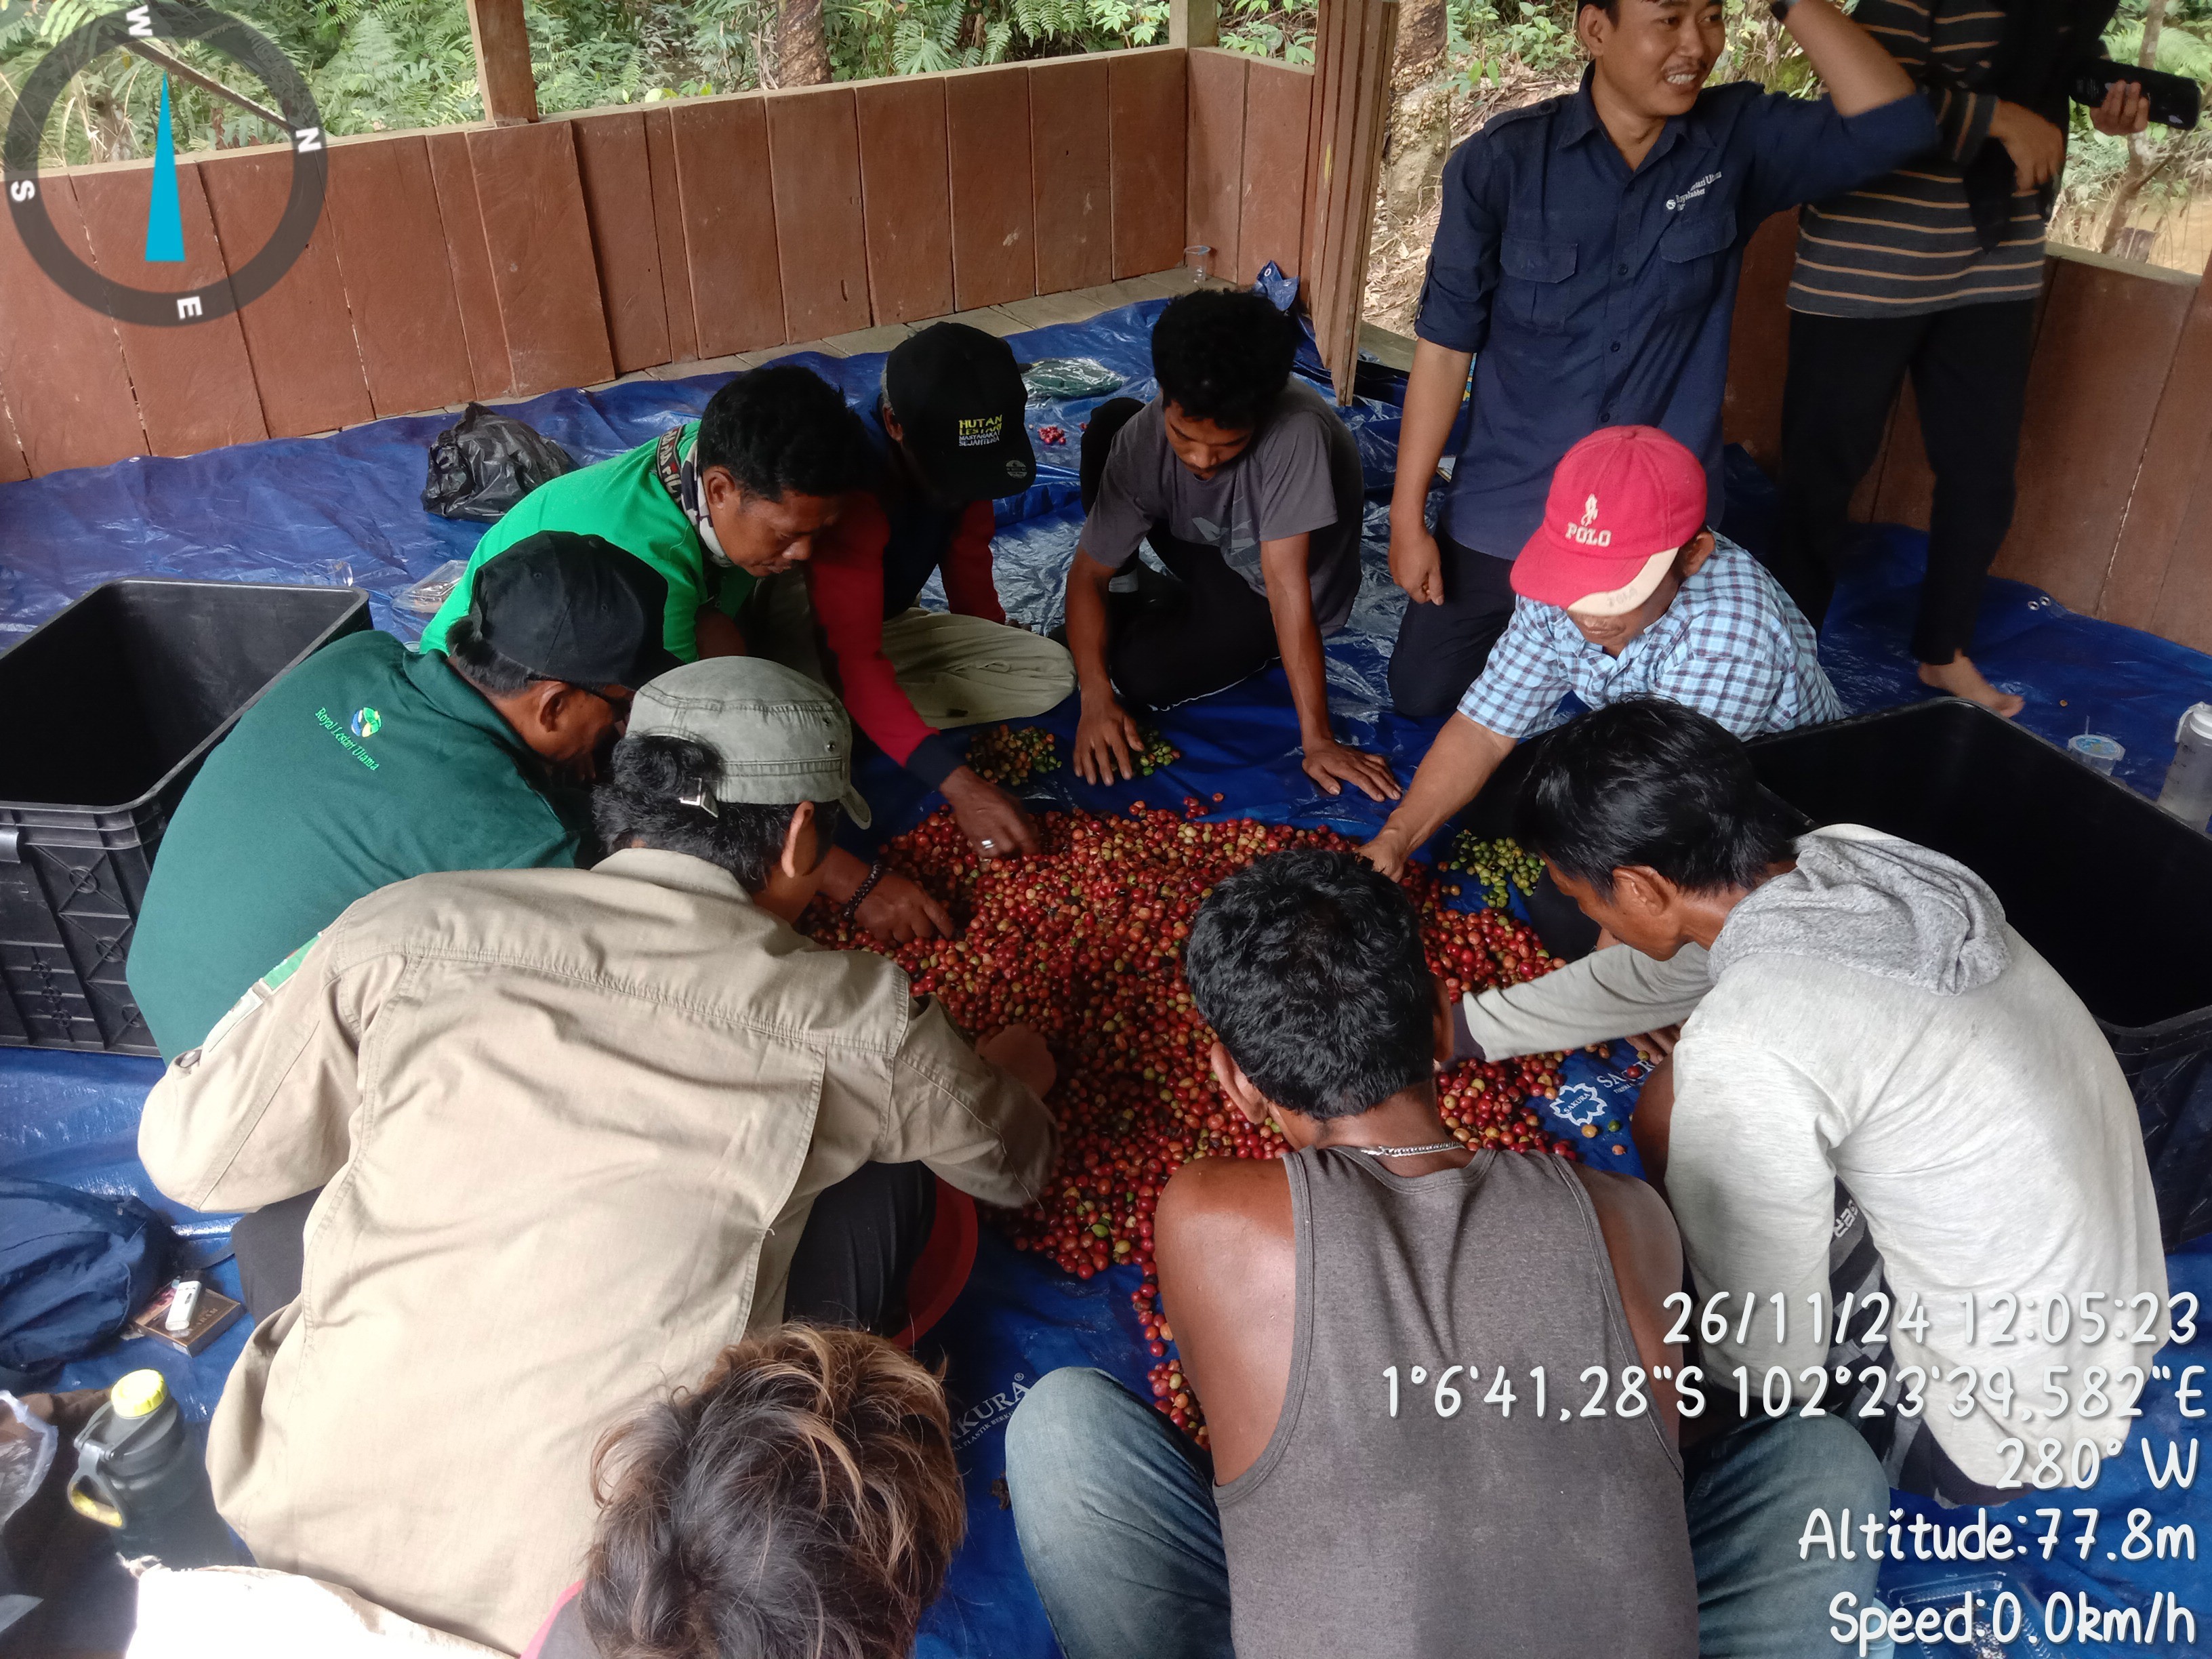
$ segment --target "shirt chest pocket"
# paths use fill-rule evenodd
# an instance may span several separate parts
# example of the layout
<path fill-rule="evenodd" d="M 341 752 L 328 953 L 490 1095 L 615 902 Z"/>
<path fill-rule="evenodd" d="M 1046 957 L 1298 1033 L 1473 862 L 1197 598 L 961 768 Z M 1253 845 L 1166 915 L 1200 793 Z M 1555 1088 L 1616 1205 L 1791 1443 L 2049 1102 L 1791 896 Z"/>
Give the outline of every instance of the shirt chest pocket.
<path fill-rule="evenodd" d="M 1684 216 L 1662 234 L 1659 245 L 1663 306 L 1670 311 L 1703 308 L 1711 305 L 1718 295 L 1735 239 L 1735 216 L 1731 210 Z"/>
<path fill-rule="evenodd" d="M 1510 321 L 1522 327 L 1541 331 L 1559 331 L 1565 327 L 1571 304 L 1571 279 L 1577 267 L 1577 243 L 1508 234 L 1500 239 L 1499 309 Z"/>

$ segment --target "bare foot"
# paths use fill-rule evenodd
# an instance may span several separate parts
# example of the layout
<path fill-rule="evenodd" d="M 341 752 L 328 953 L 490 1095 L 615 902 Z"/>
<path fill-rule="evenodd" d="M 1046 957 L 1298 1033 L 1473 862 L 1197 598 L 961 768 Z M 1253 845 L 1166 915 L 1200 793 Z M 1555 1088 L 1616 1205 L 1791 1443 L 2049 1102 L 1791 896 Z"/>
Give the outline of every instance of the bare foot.
<path fill-rule="evenodd" d="M 2009 720 L 2018 715 L 2024 708 L 2024 699 L 2017 695 L 2000 691 L 1990 683 L 1969 658 L 1960 652 L 1948 664 L 1920 664 L 1917 676 L 1924 684 L 1984 706 Z"/>

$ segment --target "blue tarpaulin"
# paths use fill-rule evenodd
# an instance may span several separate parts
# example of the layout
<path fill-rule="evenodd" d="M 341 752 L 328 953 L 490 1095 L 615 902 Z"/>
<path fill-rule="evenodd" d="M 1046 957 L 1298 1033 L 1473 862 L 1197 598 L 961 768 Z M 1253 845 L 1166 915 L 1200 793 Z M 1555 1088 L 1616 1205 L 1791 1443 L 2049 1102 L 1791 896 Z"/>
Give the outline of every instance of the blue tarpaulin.
<path fill-rule="evenodd" d="M 368 591 L 375 623 L 411 638 L 422 619 L 393 607 L 393 595 L 471 548 L 481 527 L 434 517 L 418 505 L 429 442 L 447 416 L 383 421 L 322 440 L 274 441 L 182 459 L 139 459 L 0 487 L 0 639 L 25 632 L 98 581 L 125 576 L 352 584 Z M 1048 1369 L 1097 1364 L 1141 1390 L 1149 1362 L 1130 1303 L 1133 1267 L 1078 1282 L 985 1231 L 968 1288 L 928 1340 L 947 1360 L 970 1498 L 970 1539 L 924 1635 L 923 1653 L 1025 1659 L 1054 1650 L 999 1494 L 1005 1422 L 1021 1391 Z M 2173 748 L 2173 720 L 2191 702 L 2212 698 L 2212 659 L 2134 631 L 2074 616 L 2031 588 L 1991 582 L 1976 655 L 1994 680 L 2029 697 L 2026 725 L 2058 741 L 2088 726 L 2127 745 L 2122 778 L 2153 792 Z M 1096 789 L 1060 771 L 1038 781 L 1036 804 L 1122 811 L 1135 800 L 1224 797 L 1214 815 L 1321 824 L 1364 836 L 1382 814 L 1364 798 L 1322 796 L 1300 769 L 1288 690 L 1279 669 L 1158 720 L 1184 758 L 1161 775 Z M 228 1220 L 183 1212 L 152 1188 L 134 1155 L 137 1115 L 159 1066 L 131 1058 L 0 1050 L 0 1170 L 145 1197 L 175 1221 L 195 1261 L 222 1255 Z M 2128 1559 L 2120 1553 L 2128 1508 L 2141 1504 L 2166 1526 L 2193 1521 L 2212 1549 L 2212 1508 L 2196 1488 L 2155 1490 L 2133 1444 L 2096 1488 L 2104 1532 L 2085 1560 L 2069 1539 L 2050 1559 L 1894 1571 L 1884 1582 L 1914 1605 L 1976 1587 L 1985 1606 L 2005 1583 L 2034 1599 L 2063 1592 L 2142 1607 L 2159 1590 L 2185 1593 L 2200 1582 L 2194 1565 Z M 1404 599 L 1387 578 L 1385 517 L 1403 378 L 1369 364 L 1348 417 L 1359 437 L 1369 483 L 1365 580 L 1352 624 L 1328 647 L 1332 706 L 1342 736 L 1389 754 L 1405 778 L 1437 726 L 1389 712 L 1384 671 Z M 1824 661 L 1855 713 L 1923 696 L 1904 645 L 1923 542 L 1913 532 L 1870 529 L 1860 565 L 1844 580 L 1823 641 Z M 1090 400 L 1030 405 L 1031 430 L 1059 427 L 1063 442 L 1038 441 L 1039 483 L 1000 507 L 997 580 L 1011 616 L 1040 629 L 1055 623 L 1078 526 L 1076 447 Z M 618 453 L 698 412 L 723 376 L 547 394 L 511 410 L 586 462 Z M 1157 301 L 1015 338 L 1021 358 L 1089 357 L 1126 379 L 1122 394 L 1150 396 L 1148 337 Z M 148 1363 L 161 1366 L 191 1412 L 205 1416 L 245 1336 L 242 1324 L 192 1363 L 141 1340 L 70 1366 L 63 1382 L 82 1387 Z M 1626 1137 L 1579 1138 L 1588 1100 L 1617 1112 L 1626 1085 L 1589 1055 L 1572 1056 L 1553 1132 L 1574 1136 L 1590 1163 L 1637 1169 Z M 881 836 L 910 827 L 927 804 L 913 781 L 877 754 L 860 768 Z M 1771 514 L 1771 489 L 1741 455 L 1732 457 L 1730 532 L 1755 547 Z M 873 400 L 882 358 L 800 358 L 863 404 Z M 2171 1385 L 2154 1385 L 2138 1438 L 2185 1443 Z M 2212 1251 L 2197 1249 L 2170 1259 L 2174 1286 L 2212 1298 Z M 2022 1500 L 2020 1527 L 2043 1532 L 2037 1508 L 2072 1508 L 2080 1494 L 2042 1494 Z M 1041 723 L 1072 738 L 1071 705 Z M 235 1294 L 234 1267 L 224 1264 L 215 1282 Z M 1325 385 L 1309 345 L 1300 369 Z M 103 1615 L 88 1611 L 82 1636 L 100 1632 Z"/>

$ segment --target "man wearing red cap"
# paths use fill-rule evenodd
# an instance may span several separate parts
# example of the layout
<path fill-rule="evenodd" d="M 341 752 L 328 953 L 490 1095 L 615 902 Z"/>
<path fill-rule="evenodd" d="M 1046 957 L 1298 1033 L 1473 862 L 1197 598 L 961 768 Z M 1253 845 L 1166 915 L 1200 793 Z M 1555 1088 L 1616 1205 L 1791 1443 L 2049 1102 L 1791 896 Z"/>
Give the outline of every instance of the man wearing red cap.
<path fill-rule="evenodd" d="M 1781 587 L 1749 554 L 1708 529 L 1705 469 L 1688 448 L 1656 427 L 1607 428 L 1574 445 L 1554 471 L 1543 519 L 1511 568 L 1516 604 L 1508 629 L 1424 759 L 1402 802 L 1361 854 L 1378 868 L 1395 877 L 1411 854 L 1480 791 L 1519 743 L 1559 722 L 1560 701 L 1570 693 L 1591 709 L 1633 696 L 1661 696 L 1698 710 L 1743 738 L 1840 717 L 1844 709 L 1818 660 L 1814 635 Z"/>

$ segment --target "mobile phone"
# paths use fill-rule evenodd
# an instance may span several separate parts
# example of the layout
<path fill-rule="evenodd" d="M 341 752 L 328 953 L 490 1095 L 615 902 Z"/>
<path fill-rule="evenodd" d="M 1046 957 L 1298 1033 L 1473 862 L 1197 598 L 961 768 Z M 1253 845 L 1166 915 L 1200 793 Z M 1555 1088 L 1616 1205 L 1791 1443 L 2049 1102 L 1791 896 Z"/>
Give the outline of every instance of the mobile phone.
<path fill-rule="evenodd" d="M 185 1279 L 176 1282 L 169 1308 L 162 1325 L 163 1331 L 171 1336 L 182 1335 L 189 1331 L 197 1310 L 203 1286 L 198 1279 Z"/>
<path fill-rule="evenodd" d="M 2119 64 L 2108 59 L 2085 60 L 2077 69 L 2069 89 L 2073 100 L 2092 107 L 2102 103 L 2110 87 L 2118 82 L 2136 82 L 2149 101 L 2149 118 L 2179 131 L 2195 129 L 2201 113 L 2201 93 L 2197 82 L 2179 75 Z"/>

